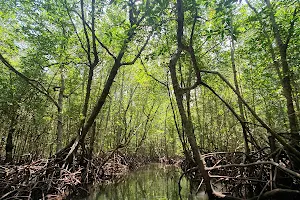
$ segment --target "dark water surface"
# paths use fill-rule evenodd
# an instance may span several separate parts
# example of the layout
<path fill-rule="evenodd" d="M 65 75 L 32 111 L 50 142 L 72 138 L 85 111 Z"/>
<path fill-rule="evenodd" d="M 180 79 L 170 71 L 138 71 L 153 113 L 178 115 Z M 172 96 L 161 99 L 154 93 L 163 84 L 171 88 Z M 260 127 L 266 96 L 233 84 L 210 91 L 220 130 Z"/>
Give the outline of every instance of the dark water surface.
<path fill-rule="evenodd" d="M 110 184 L 102 187 L 95 191 L 92 195 L 84 200 L 179 200 L 180 198 L 179 194 L 178 181 L 181 174 L 181 169 L 173 166 L 166 166 L 158 164 L 153 164 L 144 167 L 134 172 L 129 173 L 121 182 L 114 184 Z M 203 191 L 197 194 L 197 195 L 190 192 L 190 188 L 189 183 L 184 177 L 181 182 L 181 195 L 182 199 L 197 200 L 206 200 L 207 198 Z"/>

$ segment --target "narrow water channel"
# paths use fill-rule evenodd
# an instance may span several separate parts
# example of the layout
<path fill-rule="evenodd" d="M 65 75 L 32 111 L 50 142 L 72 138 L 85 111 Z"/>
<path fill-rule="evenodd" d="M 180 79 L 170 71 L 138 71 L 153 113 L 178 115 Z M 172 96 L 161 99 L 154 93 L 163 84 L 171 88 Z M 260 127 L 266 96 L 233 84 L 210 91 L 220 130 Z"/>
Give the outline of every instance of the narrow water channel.
<path fill-rule="evenodd" d="M 120 182 L 115 184 L 111 184 L 101 187 L 88 197 L 84 200 L 179 200 L 180 198 L 178 185 L 178 181 L 181 174 L 181 169 L 173 166 L 166 166 L 157 164 L 153 164 L 144 167 L 136 171 L 129 174 Z M 207 198 L 203 191 L 195 195 L 190 189 L 189 183 L 184 177 L 181 182 L 181 198 L 184 200 L 206 200 Z"/>

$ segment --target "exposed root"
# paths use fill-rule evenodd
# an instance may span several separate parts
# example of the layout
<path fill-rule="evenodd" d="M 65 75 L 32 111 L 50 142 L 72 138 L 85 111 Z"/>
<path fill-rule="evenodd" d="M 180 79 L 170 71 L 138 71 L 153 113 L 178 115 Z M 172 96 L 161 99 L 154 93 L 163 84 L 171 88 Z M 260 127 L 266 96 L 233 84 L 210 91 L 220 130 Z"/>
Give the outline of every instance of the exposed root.
<path fill-rule="evenodd" d="M 138 167 L 154 161 L 160 161 L 174 164 L 180 161 L 177 159 L 169 159 L 163 158 L 156 160 L 140 155 L 125 155 L 120 151 L 120 147 L 90 160 L 85 158 L 85 156 L 78 155 L 72 159 L 72 163 L 67 164 L 66 160 L 64 159 L 66 154 L 62 150 L 58 156 L 48 159 L 41 159 L 25 163 L 25 160 L 21 161 L 19 165 L 0 165 L 0 200 L 5 199 L 47 199 L 58 200 L 68 198 L 70 198 L 75 195 L 84 196 L 88 195 L 90 186 L 93 184 L 100 184 L 118 181 L 125 173 Z M 83 162 L 80 158 L 84 158 Z"/>
<path fill-rule="evenodd" d="M 129 170 L 129 168 L 122 156 L 114 152 L 113 154 L 109 154 L 109 158 L 105 155 L 96 159 L 90 160 L 85 160 L 86 165 L 84 166 L 77 164 L 70 166 L 61 167 L 61 164 L 57 163 L 55 159 L 42 159 L 25 164 L 17 165 L 0 165 L 0 200 L 5 199 L 63 199 L 71 195 L 78 195 L 79 193 L 83 193 L 87 194 L 87 188 L 91 183 L 112 181 L 118 179 L 123 174 Z"/>
<path fill-rule="evenodd" d="M 75 187 L 81 184 L 81 176 L 80 176 L 82 168 L 79 167 L 71 169 L 62 169 L 57 165 L 49 164 L 53 161 L 46 159 L 41 159 L 27 164 L 19 165 L 7 165 L 1 166 L 0 188 L 1 188 L 1 199 L 5 199 L 9 198 L 14 199 L 36 199 L 53 198 L 56 196 L 66 197 Z"/>
<path fill-rule="evenodd" d="M 285 196 L 289 199 L 300 199 L 300 173 L 294 169 L 289 155 L 287 155 L 285 151 L 277 150 L 275 154 L 269 154 L 264 151 L 256 152 L 251 155 L 251 161 L 247 161 L 243 164 L 243 152 L 237 152 L 232 153 L 222 152 L 211 153 L 203 155 L 206 162 L 206 169 L 209 173 L 212 185 L 217 190 L 213 192 L 215 199 L 249 199 L 253 200 L 264 199 L 280 199 Z M 199 176 L 197 176 L 198 170 L 194 163 L 189 163 L 183 162 L 182 167 L 186 176 L 190 179 L 196 182 L 200 182 Z"/>

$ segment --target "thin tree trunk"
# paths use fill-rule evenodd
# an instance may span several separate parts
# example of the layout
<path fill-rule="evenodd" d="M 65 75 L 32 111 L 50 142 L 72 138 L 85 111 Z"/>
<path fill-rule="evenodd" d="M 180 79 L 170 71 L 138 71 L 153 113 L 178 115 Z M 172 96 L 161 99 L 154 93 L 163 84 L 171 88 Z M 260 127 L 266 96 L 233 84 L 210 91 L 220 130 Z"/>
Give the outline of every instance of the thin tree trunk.
<path fill-rule="evenodd" d="M 199 90 L 195 90 L 194 96 L 196 109 L 197 121 L 199 133 L 200 141 L 200 148 L 203 149 L 204 149 L 204 142 L 203 144 L 204 138 L 204 132 L 202 128 L 201 130 L 201 124 L 202 126 L 200 116 L 200 111 L 198 103 L 198 98 L 197 91 Z"/>
<path fill-rule="evenodd" d="M 93 155 L 94 146 L 96 131 L 96 121 L 94 121 L 92 128 L 91 136 L 90 141 L 90 145 L 89 154 L 88 152 L 89 159 L 91 159 Z"/>
<path fill-rule="evenodd" d="M 290 38 L 287 38 L 287 42 L 285 43 L 283 42 L 277 22 L 276 22 L 272 6 L 269 0 L 265 0 L 265 2 L 269 10 L 269 15 L 272 26 L 273 32 L 277 45 L 279 49 L 281 65 L 282 65 L 282 73 L 283 75 L 282 80 L 283 92 L 286 99 L 287 105 L 286 103 L 290 129 L 291 133 L 294 140 L 292 140 L 292 145 L 296 145 L 298 144 L 299 136 L 299 126 L 297 117 L 294 106 L 292 93 L 291 78 L 291 73 L 287 60 L 287 52 L 288 42 Z M 290 30 L 293 31 L 293 24 L 291 24 L 291 26 Z M 290 35 L 287 37 L 291 37 L 291 33 Z"/>
<path fill-rule="evenodd" d="M 8 135 L 7 137 L 5 151 L 6 149 L 5 163 L 9 163 L 12 162 L 13 154 L 13 147 L 14 149 L 13 140 L 13 136 L 15 132 L 15 125 L 16 119 L 14 115 L 11 119 L 10 127 L 9 128 Z"/>
<path fill-rule="evenodd" d="M 94 122 L 100 111 L 101 111 L 112 86 L 119 69 L 122 65 L 131 65 L 135 63 L 137 59 L 138 59 L 148 43 L 149 40 L 152 33 L 149 35 L 146 41 L 138 53 L 132 61 L 127 63 L 122 63 L 121 61 L 124 55 L 127 48 L 128 43 L 130 42 L 135 34 L 136 29 L 144 18 L 142 17 L 137 23 L 137 24 L 128 31 L 127 36 L 117 57 L 115 58 L 114 63 L 109 73 L 108 79 L 106 81 L 104 85 L 104 87 L 100 96 L 97 101 L 95 106 L 92 110 L 90 115 L 87 120 L 86 120 L 77 137 L 77 138 L 73 139 L 70 144 L 65 147 L 64 149 L 68 150 L 70 147 L 67 157 L 64 159 L 68 161 L 64 164 L 66 164 L 71 161 L 71 155 L 73 155 L 73 153 L 77 151 L 79 142 L 82 144 L 89 130 Z M 96 54 L 98 53 L 94 51 Z M 62 152 L 58 152 L 58 154 L 60 153 Z"/>
<path fill-rule="evenodd" d="M 63 126 L 63 99 L 65 87 L 64 72 L 63 65 L 61 65 L 60 68 L 61 82 L 60 87 L 58 98 L 58 105 L 57 110 L 58 108 L 57 126 L 57 141 L 56 152 L 57 152 L 62 148 L 62 144 Z"/>
<path fill-rule="evenodd" d="M 123 101 L 124 91 L 124 84 L 125 72 L 123 71 L 121 79 L 121 86 L 120 93 L 119 106 L 118 110 L 119 116 L 117 117 L 117 121 L 120 123 L 117 123 L 116 140 L 115 144 L 117 148 L 121 143 L 121 137 L 123 129 L 121 121 L 122 121 L 122 116 L 121 114 Z M 124 120 L 126 123 L 126 113 L 128 112 L 124 113 Z M 129 106 L 130 102 L 129 104 L 128 102 L 128 108 Z M 124 125 L 125 127 L 125 124 Z"/>
<path fill-rule="evenodd" d="M 185 158 L 189 161 L 193 160 L 192 159 L 191 155 L 188 149 L 184 135 L 184 130 L 180 130 L 177 120 L 176 114 L 174 106 L 171 95 L 171 91 L 170 90 L 169 85 L 167 85 L 169 99 L 172 111 L 173 117 L 174 122 L 178 136 L 182 145 L 182 147 L 184 152 Z"/>
<path fill-rule="evenodd" d="M 230 23 L 230 27 L 231 47 L 230 52 L 231 58 L 231 62 L 233 73 L 235 88 L 237 93 L 241 96 L 240 90 L 237 77 L 237 73 L 235 61 L 235 47 L 233 29 L 233 24 L 232 20 L 233 20 L 231 15 Z M 238 105 L 241 119 L 243 122 L 241 123 L 243 132 L 244 144 L 245 152 L 246 156 L 248 156 L 250 152 L 249 148 L 247 132 L 247 128 L 245 122 L 245 116 L 244 111 L 243 104 L 240 99 L 241 98 L 237 98 L 238 100 Z"/>
<path fill-rule="evenodd" d="M 95 26 L 95 0 L 92 0 L 91 5 L 92 10 L 91 11 L 91 20 L 92 18 L 91 27 L 92 40 L 90 43 L 90 38 L 88 33 L 87 30 L 87 24 L 85 19 L 84 8 L 84 1 L 82 0 L 80 1 L 81 13 L 81 18 L 85 37 L 86 43 L 86 51 L 89 69 L 88 79 L 87 84 L 85 98 L 82 111 L 82 117 L 78 131 L 78 135 L 81 136 L 85 123 L 86 120 L 90 97 L 91 91 L 92 82 L 93 80 L 94 70 L 97 65 L 99 61 L 99 60 L 96 43 Z M 80 142 L 83 152 L 85 151 L 85 145 L 84 141 L 85 137 L 81 137 Z M 81 161 L 85 160 L 84 159 L 84 152 L 81 156 Z M 94 58 L 92 61 L 92 56 L 93 54 Z M 85 134 L 87 134 L 89 130 L 87 130 Z M 92 125 L 91 123 L 90 128 Z"/>
<path fill-rule="evenodd" d="M 14 102 L 13 104 L 10 108 L 11 117 L 9 129 L 7 138 L 6 143 L 6 148 L 5 146 L 6 153 L 5 162 L 8 163 L 12 162 L 13 154 L 13 147 L 14 149 L 13 140 L 13 136 L 15 132 L 15 127 L 18 116 L 17 113 L 17 106 Z M 14 100 L 14 90 L 12 89 L 13 85 L 12 75 L 10 72 L 10 97 L 13 102 Z"/>

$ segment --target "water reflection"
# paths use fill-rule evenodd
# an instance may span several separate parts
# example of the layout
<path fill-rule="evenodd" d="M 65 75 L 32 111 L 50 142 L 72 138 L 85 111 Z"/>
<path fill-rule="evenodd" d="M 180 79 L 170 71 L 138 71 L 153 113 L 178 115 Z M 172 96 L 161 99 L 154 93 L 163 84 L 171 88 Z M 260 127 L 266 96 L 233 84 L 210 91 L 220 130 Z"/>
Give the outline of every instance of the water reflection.
<path fill-rule="evenodd" d="M 180 199 L 178 191 L 178 181 L 181 173 L 180 169 L 173 166 L 166 166 L 155 164 L 157 165 L 150 165 L 143 168 L 130 174 L 122 181 L 120 183 L 107 185 L 87 198 L 87 200 L 153 200 L 176 200 Z M 195 200 L 206 200 L 207 198 L 203 192 L 196 195 L 190 192 L 190 188 L 189 183 L 186 179 L 182 179 L 181 184 L 182 187 L 181 194 L 182 199 Z"/>

